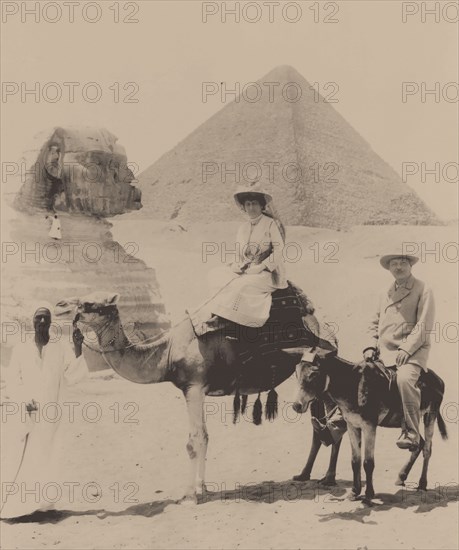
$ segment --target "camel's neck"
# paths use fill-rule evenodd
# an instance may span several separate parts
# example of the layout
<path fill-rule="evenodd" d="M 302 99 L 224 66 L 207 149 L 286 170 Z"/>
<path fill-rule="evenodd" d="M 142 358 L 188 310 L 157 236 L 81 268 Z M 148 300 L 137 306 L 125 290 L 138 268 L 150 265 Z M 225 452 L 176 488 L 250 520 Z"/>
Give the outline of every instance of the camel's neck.
<path fill-rule="evenodd" d="M 100 348 L 104 351 L 104 358 L 110 367 L 121 376 L 133 382 L 146 384 L 167 381 L 168 365 L 168 354 L 170 335 L 165 336 L 153 344 L 141 345 L 133 345 L 127 337 L 121 324 L 119 315 L 109 325 L 97 331 Z"/>

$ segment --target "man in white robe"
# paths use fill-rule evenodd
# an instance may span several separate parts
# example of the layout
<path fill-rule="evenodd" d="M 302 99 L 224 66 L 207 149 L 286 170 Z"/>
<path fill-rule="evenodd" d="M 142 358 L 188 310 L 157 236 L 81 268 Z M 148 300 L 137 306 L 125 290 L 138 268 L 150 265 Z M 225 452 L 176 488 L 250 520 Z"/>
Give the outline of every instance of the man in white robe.
<path fill-rule="evenodd" d="M 63 386 L 74 384 L 84 379 L 88 373 L 86 364 L 82 354 L 82 334 L 76 327 L 73 334 L 73 345 L 62 336 L 58 341 L 50 341 L 51 309 L 43 305 L 34 311 L 33 317 L 34 333 L 23 343 L 19 343 L 13 351 L 10 364 L 2 373 L 5 383 L 1 396 L 1 430 L 2 450 L 1 473 L 1 507 L 0 518 L 5 519 L 27 515 L 39 510 L 52 509 L 53 496 L 48 497 L 47 488 L 57 481 L 57 471 L 55 442 L 61 416 L 65 413 L 61 399 Z M 53 420 L 56 414 L 57 421 Z"/>

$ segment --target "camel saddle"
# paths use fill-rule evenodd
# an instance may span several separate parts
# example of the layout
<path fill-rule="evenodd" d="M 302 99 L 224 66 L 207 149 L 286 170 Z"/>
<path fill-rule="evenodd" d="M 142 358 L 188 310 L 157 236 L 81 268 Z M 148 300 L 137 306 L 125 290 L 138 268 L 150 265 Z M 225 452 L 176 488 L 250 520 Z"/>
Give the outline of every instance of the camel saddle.
<path fill-rule="evenodd" d="M 195 323 L 192 315 L 190 318 L 197 337 L 204 339 L 208 333 L 219 331 L 224 339 L 234 341 L 238 349 L 241 364 L 251 363 L 254 358 L 259 359 L 273 353 L 277 353 L 283 349 L 300 347 L 321 349 L 324 353 L 337 353 L 337 348 L 335 343 L 320 337 L 318 333 L 320 325 L 313 314 L 314 309 L 311 302 L 299 287 L 288 281 L 288 288 L 275 290 L 272 295 L 272 303 L 268 320 L 262 327 L 249 327 L 240 325 L 222 318 L 218 318 L 218 323 L 208 327 L 203 331 L 202 324 Z"/>

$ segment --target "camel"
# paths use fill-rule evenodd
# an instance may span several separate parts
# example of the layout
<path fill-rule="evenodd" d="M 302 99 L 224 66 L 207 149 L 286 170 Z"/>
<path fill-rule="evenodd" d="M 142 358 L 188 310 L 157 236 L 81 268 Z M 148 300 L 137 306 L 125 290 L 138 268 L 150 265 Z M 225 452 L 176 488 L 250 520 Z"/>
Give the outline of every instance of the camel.
<path fill-rule="evenodd" d="M 134 383 L 149 384 L 169 381 L 184 393 L 189 420 L 189 438 L 186 447 L 190 461 L 189 477 L 184 499 L 196 502 L 205 491 L 205 461 L 208 443 L 208 438 L 203 409 L 205 396 L 242 395 L 244 404 L 247 395 L 271 390 L 291 376 L 304 351 L 302 347 L 292 354 L 279 349 L 267 365 L 252 364 L 245 368 L 239 363 L 234 341 L 223 337 L 220 332 L 211 332 L 204 338 L 197 338 L 189 318 L 185 318 L 165 334 L 149 344 L 133 344 L 127 337 L 122 326 L 117 304 L 120 295 L 103 292 L 96 292 L 80 299 L 61 300 L 56 307 L 56 313 L 67 312 L 76 307 L 77 314 L 74 320 L 85 325 L 97 335 L 99 349 L 108 366 L 122 377 Z M 334 445 L 330 467 L 324 479 L 332 481 L 335 475 L 337 452 Z M 321 442 L 314 440 L 310 463 L 309 473 Z"/>
<path fill-rule="evenodd" d="M 300 385 L 297 400 L 293 406 L 295 411 L 304 413 L 312 400 L 323 397 L 325 393 L 339 406 L 346 421 L 351 442 L 353 478 L 352 498 L 357 499 L 361 491 L 361 444 L 363 435 L 364 447 L 364 468 L 366 475 L 366 484 L 365 499 L 370 502 L 375 494 L 373 484 L 375 438 L 377 426 L 400 428 L 403 421 L 402 405 L 398 390 L 393 383 L 389 384 L 388 379 L 378 365 L 370 361 L 357 364 L 352 363 L 335 356 L 328 356 L 300 361 L 295 371 Z M 420 375 L 421 399 L 421 410 L 424 422 L 425 438 L 417 449 L 412 451 L 409 459 L 398 474 L 396 485 L 403 485 L 414 463 L 422 450 L 423 454 L 423 465 L 418 490 L 427 490 L 427 472 L 432 449 L 432 441 L 436 419 L 443 439 L 447 439 L 447 430 L 439 409 L 443 398 L 444 390 L 444 381 L 432 371 L 428 370 Z M 300 350 L 291 349 L 290 354 Z"/>

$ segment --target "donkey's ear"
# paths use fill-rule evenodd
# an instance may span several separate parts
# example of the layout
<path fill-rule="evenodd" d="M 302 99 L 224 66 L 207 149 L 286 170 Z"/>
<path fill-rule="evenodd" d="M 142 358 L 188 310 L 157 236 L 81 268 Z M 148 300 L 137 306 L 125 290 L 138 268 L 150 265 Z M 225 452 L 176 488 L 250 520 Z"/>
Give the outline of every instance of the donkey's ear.
<path fill-rule="evenodd" d="M 121 296 L 117 293 L 115 294 L 107 296 L 106 305 L 115 305 L 117 304 L 120 297 Z"/>

